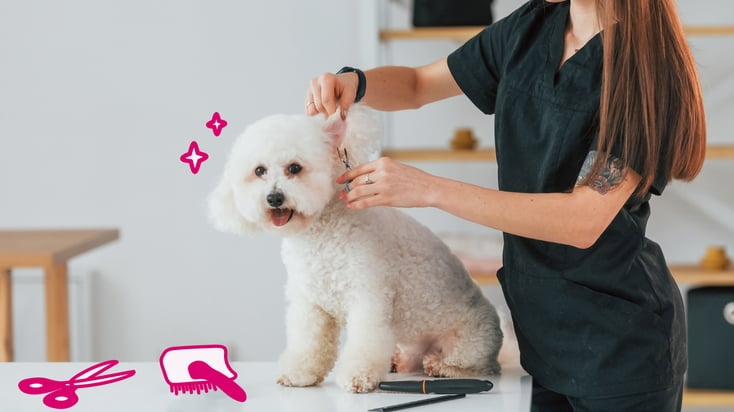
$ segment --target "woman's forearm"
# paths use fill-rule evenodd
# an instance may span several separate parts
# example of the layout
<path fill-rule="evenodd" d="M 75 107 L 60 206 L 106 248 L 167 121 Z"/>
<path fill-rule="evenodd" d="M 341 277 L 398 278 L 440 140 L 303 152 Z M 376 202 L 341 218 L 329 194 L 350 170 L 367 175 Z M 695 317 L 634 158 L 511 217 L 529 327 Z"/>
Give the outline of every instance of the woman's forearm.
<path fill-rule="evenodd" d="M 393 111 L 418 108 L 426 104 L 460 94 L 461 92 L 450 71 L 446 58 L 417 68 L 395 66 L 384 66 L 364 71 L 365 80 L 364 93 L 360 101 L 378 110 Z M 360 76 L 354 70 L 339 74 L 325 73 L 311 80 L 304 104 L 306 114 L 311 116 L 320 113 L 330 116 L 340 108 L 347 111 L 352 103 L 358 98 L 358 93 L 361 89 Z"/>
<path fill-rule="evenodd" d="M 365 71 L 366 82 L 367 84 L 365 95 L 362 102 L 375 109 L 383 111 L 393 111 L 418 108 L 422 105 L 418 103 L 416 91 L 417 76 L 415 68 L 395 66 L 384 66 Z"/>
<path fill-rule="evenodd" d="M 577 186 L 573 192 L 565 193 L 516 193 L 489 189 L 453 180 L 437 177 L 435 181 L 434 189 L 428 200 L 429 204 L 461 218 L 505 232 L 529 238 L 570 245 L 579 248 L 587 248 L 593 245 L 619 211 L 631 193 L 623 188 L 602 195 L 584 186 Z"/>
<path fill-rule="evenodd" d="M 461 90 L 455 82 L 448 68 L 446 58 L 433 63 L 416 68 L 393 66 L 384 66 L 365 71 L 366 82 L 366 92 L 362 101 L 374 109 L 385 111 L 393 111 L 418 108 L 426 104 L 460 94 Z"/>

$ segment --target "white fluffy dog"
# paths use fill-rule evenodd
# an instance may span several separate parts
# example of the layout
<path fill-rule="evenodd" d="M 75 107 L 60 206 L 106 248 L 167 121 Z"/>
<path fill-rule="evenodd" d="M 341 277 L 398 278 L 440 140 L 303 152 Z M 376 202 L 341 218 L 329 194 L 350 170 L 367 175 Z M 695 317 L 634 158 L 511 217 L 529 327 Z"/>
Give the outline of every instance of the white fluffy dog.
<path fill-rule="evenodd" d="M 497 358 L 503 340 L 498 315 L 458 259 L 430 230 L 399 210 L 385 207 L 351 211 L 337 195 L 345 187 L 334 182 L 346 169 L 337 154 L 337 147 L 345 147 L 351 162 L 358 164 L 376 156 L 382 131 L 373 111 L 364 106 L 354 105 L 343 122 L 338 114 L 330 118 L 280 115 L 268 117 L 249 126 L 234 144 L 220 182 L 210 197 L 210 215 L 217 229 L 237 233 L 250 233 L 265 230 L 283 235 L 282 256 L 288 275 L 286 294 L 289 305 L 287 312 L 287 346 L 280 359 L 281 371 L 278 383 L 287 386 L 309 386 L 319 384 L 333 368 L 337 358 L 341 329 L 346 328 L 346 337 L 336 370 L 336 382 L 348 391 L 365 392 L 373 390 L 392 368 L 399 372 L 423 370 L 429 375 L 451 377 L 497 374 L 501 371 Z"/>

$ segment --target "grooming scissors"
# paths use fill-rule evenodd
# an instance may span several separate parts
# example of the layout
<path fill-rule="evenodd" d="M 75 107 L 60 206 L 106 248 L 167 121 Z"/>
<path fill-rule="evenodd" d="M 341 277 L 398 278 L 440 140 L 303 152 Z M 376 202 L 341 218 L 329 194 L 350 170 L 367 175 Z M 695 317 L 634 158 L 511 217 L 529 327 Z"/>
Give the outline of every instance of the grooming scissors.
<path fill-rule="evenodd" d="M 18 383 L 19 390 L 27 394 L 33 395 L 48 394 L 43 398 L 43 402 L 46 406 L 57 409 L 64 409 L 69 408 L 76 404 L 79 399 L 75 392 L 77 388 L 82 388 L 98 386 L 123 380 L 133 376 L 136 370 L 131 370 L 109 374 L 101 374 L 119 363 L 117 360 L 108 360 L 110 361 L 101 362 L 81 371 L 67 381 L 59 381 L 42 377 L 35 377 L 22 380 Z"/>
<path fill-rule="evenodd" d="M 337 148 L 337 153 L 340 160 L 344 165 L 347 170 L 352 170 L 352 168 L 349 162 L 348 156 L 346 148 L 342 149 Z M 346 181 L 345 186 L 346 192 L 350 192 L 349 184 L 353 181 L 351 180 L 347 182 Z M 343 150 L 343 156 L 342 154 L 342 150 Z"/>

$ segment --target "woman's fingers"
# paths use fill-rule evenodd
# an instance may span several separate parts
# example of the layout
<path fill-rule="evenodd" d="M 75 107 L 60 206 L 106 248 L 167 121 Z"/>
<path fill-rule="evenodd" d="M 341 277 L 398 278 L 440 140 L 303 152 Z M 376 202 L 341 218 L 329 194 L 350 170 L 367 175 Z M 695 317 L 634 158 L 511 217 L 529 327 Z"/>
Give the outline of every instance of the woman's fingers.
<path fill-rule="evenodd" d="M 305 114 L 308 116 L 312 116 L 318 113 L 318 112 L 315 106 L 315 102 L 311 91 L 310 88 L 307 94 L 306 101 L 304 102 Z"/>
<path fill-rule="evenodd" d="M 374 181 L 367 183 L 364 178 L 361 177 L 348 184 L 349 188 L 349 192 L 347 192 L 345 188 L 340 194 L 340 199 L 346 199 L 349 207 L 358 208 L 369 207 L 379 205 L 375 202 L 379 199 L 373 199 L 369 202 L 365 202 L 366 199 L 377 197 L 380 193 L 381 187 Z"/>
<path fill-rule="evenodd" d="M 322 86 L 319 80 L 319 78 L 311 79 L 311 84 L 310 89 L 308 94 L 310 99 L 308 103 L 311 103 L 311 107 L 310 111 L 314 114 L 323 112 L 323 108 L 321 104 Z"/>
<path fill-rule="evenodd" d="M 340 94 L 340 90 L 337 90 L 337 83 L 336 76 L 330 73 L 326 73 L 320 76 L 321 90 L 321 94 L 320 99 L 322 112 L 329 116 L 336 112 L 336 107 L 337 95 Z"/>
<path fill-rule="evenodd" d="M 384 157 L 377 160 L 360 165 L 342 175 L 336 182 L 343 183 L 349 181 L 349 192 L 343 191 L 340 196 L 347 200 L 349 206 L 355 208 L 378 206 L 409 207 L 423 207 L 429 205 L 435 193 L 434 177 L 419 169 Z"/>
<path fill-rule="evenodd" d="M 371 161 L 373 162 L 364 163 L 357 166 L 352 169 L 347 171 L 343 174 L 337 179 L 337 183 L 345 183 L 349 181 L 353 181 L 357 178 L 363 175 L 370 173 L 374 173 L 376 170 L 376 161 Z"/>
<path fill-rule="evenodd" d="M 351 103 L 355 99 L 358 80 L 355 73 L 349 73 L 338 75 L 331 73 L 325 73 L 309 81 L 310 85 L 305 103 L 305 111 L 307 115 L 313 115 L 320 113 L 330 116 L 336 112 L 341 108 L 343 118 Z"/>
<path fill-rule="evenodd" d="M 359 208 L 368 207 L 379 205 L 379 199 L 372 199 L 369 201 L 364 201 L 368 198 L 372 198 L 379 195 L 384 186 L 379 184 L 380 180 L 383 175 L 380 171 L 379 168 L 383 161 L 381 158 L 377 160 L 359 165 L 345 173 L 337 179 L 338 183 L 348 183 L 349 190 L 344 189 L 340 194 L 340 198 L 347 199 L 349 207 Z"/>

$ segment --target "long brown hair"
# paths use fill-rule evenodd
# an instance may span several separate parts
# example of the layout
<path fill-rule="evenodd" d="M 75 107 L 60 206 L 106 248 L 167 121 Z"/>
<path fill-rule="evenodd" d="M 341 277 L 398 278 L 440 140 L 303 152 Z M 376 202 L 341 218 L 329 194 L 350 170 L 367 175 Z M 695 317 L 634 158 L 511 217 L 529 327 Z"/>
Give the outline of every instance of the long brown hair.
<path fill-rule="evenodd" d="M 704 163 L 706 144 L 706 127 L 702 95 L 695 63 L 675 7 L 674 0 L 597 0 L 602 27 L 604 57 L 599 118 L 600 124 L 596 163 L 588 177 L 599 175 L 613 147 L 618 146 L 624 165 L 639 173 L 643 179 L 635 192 L 639 197 L 647 193 L 657 173 L 666 183 L 673 179 L 691 181 L 700 171 Z"/>

